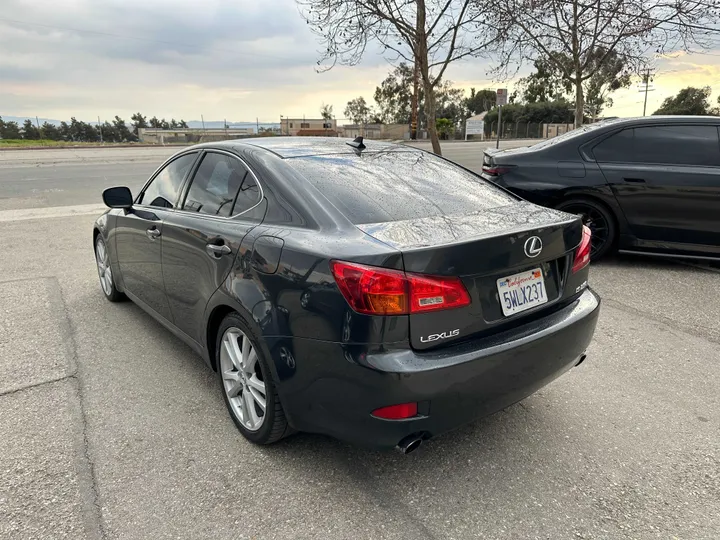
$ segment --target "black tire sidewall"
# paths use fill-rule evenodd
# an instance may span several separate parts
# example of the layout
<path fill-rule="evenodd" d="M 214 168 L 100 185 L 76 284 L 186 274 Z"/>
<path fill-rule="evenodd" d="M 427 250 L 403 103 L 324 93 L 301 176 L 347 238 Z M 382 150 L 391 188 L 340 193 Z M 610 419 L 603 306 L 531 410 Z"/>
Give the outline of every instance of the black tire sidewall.
<path fill-rule="evenodd" d="M 229 414 L 238 429 L 246 439 L 256 444 L 265 444 L 270 440 L 275 420 L 275 409 L 274 405 L 276 394 L 275 384 L 272 373 L 266 360 L 264 352 L 255 336 L 244 319 L 236 313 L 231 313 L 224 318 L 217 332 L 215 350 L 218 379 L 223 398 Z M 232 327 L 240 329 L 249 339 L 256 352 L 266 390 L 266 408 L 263 423 L 258 431 L 250 431 L 242 425 L 232 409 L 224 387 L 220 357 L 222 338 L 226 330 Z"/>
<path fill-rule="evenodd" d="M 617 242 L 617 227 L 614 217 L 609 210 L 600 204 L 588 199 L 570 199 L 563 202 L 557 206 L 557 210 L 566 211 L 565 208 L 571 206 L 585 206 L 594 210 L 602 214 L 607 224 L 608 230 L 608 239 L 599 251 L 590 259 L 594 262 L 606 256 L 615 246 Z"/>

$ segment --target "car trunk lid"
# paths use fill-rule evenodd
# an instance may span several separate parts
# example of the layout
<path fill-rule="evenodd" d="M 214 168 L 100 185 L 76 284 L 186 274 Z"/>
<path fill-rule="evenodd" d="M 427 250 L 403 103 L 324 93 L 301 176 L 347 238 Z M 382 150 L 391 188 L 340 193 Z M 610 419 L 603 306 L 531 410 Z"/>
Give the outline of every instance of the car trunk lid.
<path fill-rule="evenodd" d="M 429 217 L 413 220 L 357 225 L 367 234 L 401 251 L 406 273 L 459 277 L 470 295 L 470 305 L 458 308 L 410 314 L 411 346 L 417 349 L 437 347 L 474 337 L 522 319 L 534 316 L 553 305 L 562 295 L 564 282 L 572 264 L 573 251 L 581 241 L 582 225 L 579 219 L 564 213 L 522 202 L 462 215 Z M 514 312 L 508 315 L 503 312 L 498 282 L 510 278 L 513 286 L 528 276 L 538 279 L 537 272 L 541 274 L 544 285 L 545 302 L 525 310 L 517 310 L 523 306 L 510 307 Z"/>

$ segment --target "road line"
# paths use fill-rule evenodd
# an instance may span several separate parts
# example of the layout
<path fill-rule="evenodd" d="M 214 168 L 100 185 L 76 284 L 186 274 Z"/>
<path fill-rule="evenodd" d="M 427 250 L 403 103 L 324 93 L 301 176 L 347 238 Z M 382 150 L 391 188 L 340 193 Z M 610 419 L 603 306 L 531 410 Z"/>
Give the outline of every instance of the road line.
<path fill-rule="evenodd" d="M 92 204 L 39 208 L 16 209 L 10 210 L 0 211 L 0 222 L 11 222 L 27 220 L 57 218 L 96 214 L 101 214 L 108 207 L 94 203 Z"/>

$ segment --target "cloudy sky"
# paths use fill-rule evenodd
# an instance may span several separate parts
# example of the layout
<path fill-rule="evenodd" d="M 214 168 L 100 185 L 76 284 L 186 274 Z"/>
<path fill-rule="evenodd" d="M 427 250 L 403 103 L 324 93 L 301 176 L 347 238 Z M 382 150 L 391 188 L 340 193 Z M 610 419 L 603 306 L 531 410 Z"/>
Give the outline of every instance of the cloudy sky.
<path fill-rule="evenodd" d="M 322 102 L 332 104 L 339 118 L 347 101 L 361 94 L 371 102 L 374 89 L 390 69 L 388 62 L 377 54 L 367 54 L 360 66 L 336 68 L 324 74 L 315 73 L 318 44 L 299 14 L 293 0 L 0 0 L 0 116 L 36 116 L 63 119 L 73 116 L 86 121 L 118 115 L 127 118 L 136 111 L 159 117 L 216 120 L 278 122 L 280 115 L 316 117 Z M 681 56 L 659 62 L 654 91 L 649 96 L 648 111 L 653 111 L 664 98 L 689 85 L 710 85 L 720 92 L 720 50 L 710 55 Z M 499 85 L 488 78 L 488 64 L 480 59 L 456 64 L 446 75 L 460 87 L 495 88 Z M 627 116 L 642 114 L 642 97 L 636 87 L 616 94 L 616 105 L 608 114 Z"/>

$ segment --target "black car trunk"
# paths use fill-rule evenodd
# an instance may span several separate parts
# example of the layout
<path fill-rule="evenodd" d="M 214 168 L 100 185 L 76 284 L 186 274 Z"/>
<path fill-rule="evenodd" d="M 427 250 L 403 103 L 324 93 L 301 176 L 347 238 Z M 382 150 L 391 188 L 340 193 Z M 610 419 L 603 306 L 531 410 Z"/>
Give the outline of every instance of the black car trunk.
<path fill-rule="evenodd" d="M 366 233 L 402 251 L 405 272 L 443 276 L 460 277 L 470 296 L 470 304 L 463 307 L 410 315 L 411 347 L 418 349 L 436 348 L 483 334 L 541 314 L 555 304 L 563 295 L 565 280 L 572 264 L 574 250 L 580 242 L 582 234 L 582 221 L 569 215 L 523 202 L 456 216 L 442 216 L 358 226 Z M 503 312 L 500 288 L 509 290 L 510 298 L 503 298 L 510 313 Z M 526 281 L 531 284 L 529 292 L 514 291 Z"/>

